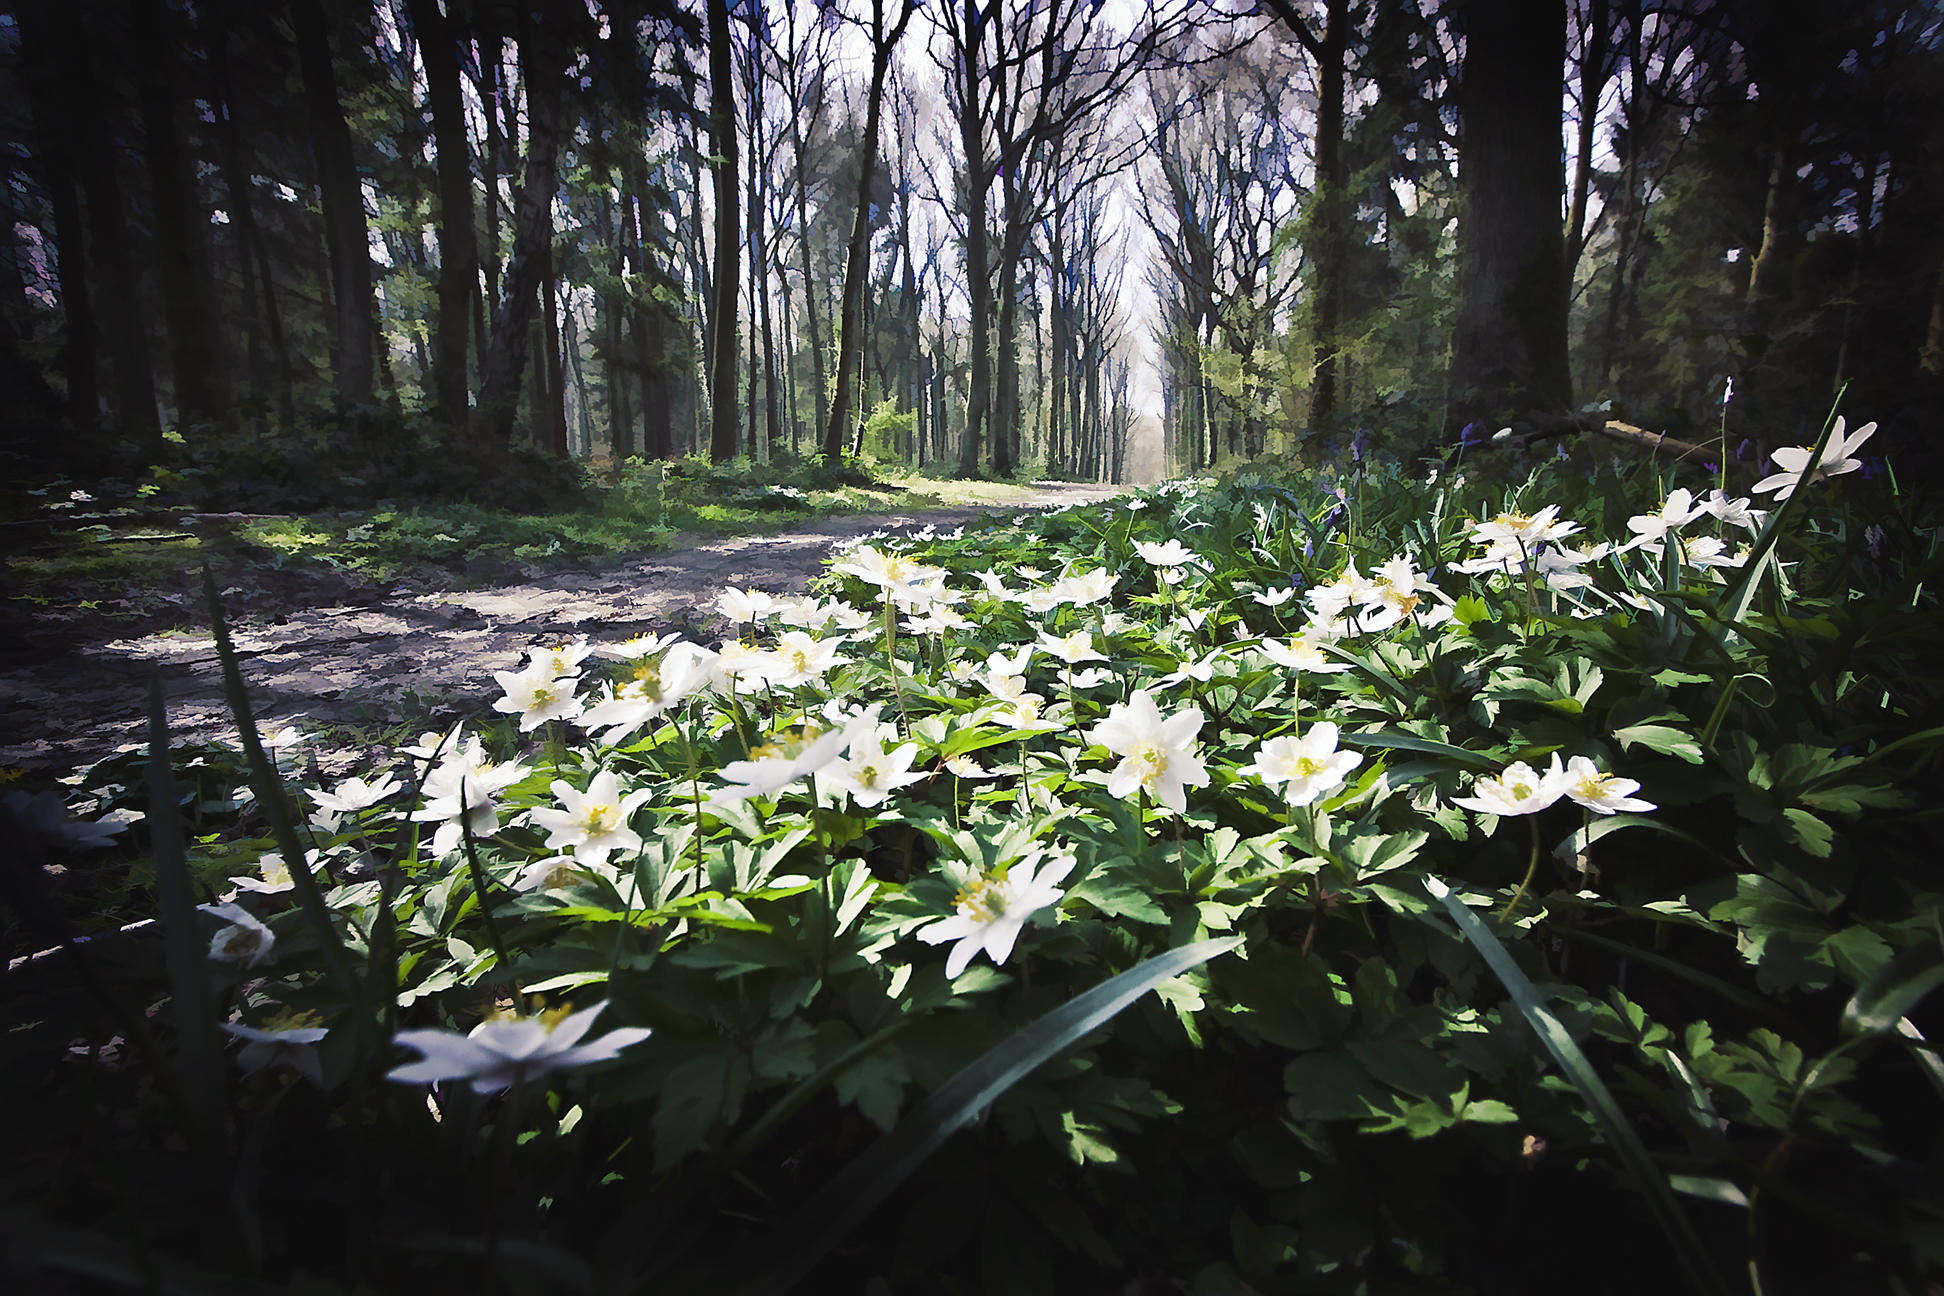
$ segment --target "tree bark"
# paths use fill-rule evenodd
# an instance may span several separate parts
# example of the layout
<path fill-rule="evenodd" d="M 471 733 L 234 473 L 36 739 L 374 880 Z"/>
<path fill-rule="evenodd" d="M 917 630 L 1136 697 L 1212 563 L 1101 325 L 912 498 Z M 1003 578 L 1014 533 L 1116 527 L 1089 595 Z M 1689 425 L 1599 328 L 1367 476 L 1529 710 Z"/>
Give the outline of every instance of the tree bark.
<path fill-rule="evenodd" d="M 556 167 L 564 89 L 553 59 L 530 44 L 522 48 L 522 65 L 526 76 L 529 126 L 525 177 L 519 197 L 512 257 L 506 268 L 502 295 L 494 314 L 478 406 L 473 423 L 477 448 L 500 453 L 509 447 L 517 412 L 531 324 L 553 237 L 552 206 L 557 184 Z M 536 435 L 545 436 L 550 429 L 537 426 Z"/>
<path fill-rule="evenodd" d="M 712 351 L 710 459 L 718 463 L 735 457 L 740 439 L 735 380 L 737 356 L 737 295 L 739 275 L 738 147 L 734 106 L 734 87 L 727 4 L 729 0 L 706 0 L 710 73 L 710 130 L 715 203 L 714 340 Z"/>
<path fill-rule="evenodd" d="M 456 26 L 441 10 L 438 0 L 407 0 L 426 72 L 428 96 L 436 154 L 439 202 L 437 303 L 433 334 L 432 377 L 432 414 L 435 420 L 462 436 L 470 414 L 467 334 L 472 327 L 478 290 L 478 249 L 474 205 L 472 152 L 466 129 L 461 88 L 460 56 Z"/>
<path fill-rule="evenodd" d="M 98 452 L 100 432 L 99 337 L 86 270 L 86 239 L 76 174 L 76 147 L 73 118 L 65 103 L 68 91 L 62 87 L 63 38 L 45 0 L 31 0 L 17 8 L 22 43 L 21 64 L 32 113 L 43 177 L 48 189 L 57 249 L 59 286 L 65 329 L 62 341 L 62 368 L 66 382 L 68 415 L 82 452 Z"/>
<path fill-rule="evenodd" d="M 899 6 L 898 17 L 887 27 L 885 0 L 873 0 L 872 31 L 873 58 L 858 172 L 858 186 L 844 278 L 837 371 L 823 437 L 823 454 L 833 461 L 841 454 L 842 438 L 851 419 L 850 388 L 857 375 L 863 344 L 864 297 L 868 273 L 871 195 L 876 164 L 884 85 L 894 48 L 902 36 L 916 7 L 910 0 L 894 0 Z"/>
<path fill-rule="evenodd" d="M 1510 410 L 1571 407 L 1571 390 L 1566 341 L 1568 296 L 1559 212 L 1562 183 L 1559 125 L 1560 76 L 1564 57 L 1565 9 L 1563 0 L 1495 0 L 1467 5 L 1466 51 L 1459 99 L 1461 164 L 1458 245 L 1459 307 L 1454 336 L 1444 437 L 1459 441 L 1465 425 L 1501 421 Z"/>
<path fill-rule="evenodd" d="M 207 223 L 177 126 L 177 96 L 170 78 L 170 63 L 179 42 L 168 29 L 168 17 L 159 0 L 140 0 L 131 7 L 132 34 L 142 49 L 136 59 L 144 160 L 150 187 L 158 269 L 179 427 L 219 421 L 228 413 L 228 401 L 218 378 L 217 337 L 206 230 Z"/>
<path fill-rule="evenodd" d="M 375 340 L 372 319 L 372 276 L 362 189 L 357 175 L 351 137 L 338 94 L 325 17 L 319 0 L 291 0 L 291 16 L 314 150 L 331 272 L 337 349 L 335 374 L 339 399 L 347 405 L 369 404 L 372 399 Z"/>

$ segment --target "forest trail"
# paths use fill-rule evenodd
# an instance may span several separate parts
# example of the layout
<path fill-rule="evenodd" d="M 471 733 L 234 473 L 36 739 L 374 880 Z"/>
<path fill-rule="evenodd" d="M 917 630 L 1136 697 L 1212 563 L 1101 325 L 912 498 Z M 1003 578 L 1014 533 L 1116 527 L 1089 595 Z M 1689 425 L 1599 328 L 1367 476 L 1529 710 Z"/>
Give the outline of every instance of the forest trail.
<path fill-rule="evenodd" d="M 372 605 L 312 606 L 272 617 L 240 616 L 231 629 L 260 728 L 270 731 L 290 722 L 323 733 L 322 741 L 306 745 L 326 772 L 344 773 L 363 759 L 370 734 L 415 716 L 430 721 L 487 713 L 497 690 L 491 672 L 516 668 L 526 647 L 583 634 L 610 641 L 645 632 L 681 631 L 711 643 L 723 629 L 710 605 L 724 585 L 753 586 L 774 593 L 801 591 L 820 570 L 832 544 L 878 532 L 953 527 L 975 519 L 1103 501 L 1130 488 L 1042 482 L 1006 504 L 833 517 L 787 532 L 720 539 L 490 588 L 405 594 Z M 81 643 L 39 662 L 0 671 L 0 765 L 65 773 L 145 741 L 148 679 L 160 667 L 175 740 L 234 737 L 212 636 L 205 629 Z"/>

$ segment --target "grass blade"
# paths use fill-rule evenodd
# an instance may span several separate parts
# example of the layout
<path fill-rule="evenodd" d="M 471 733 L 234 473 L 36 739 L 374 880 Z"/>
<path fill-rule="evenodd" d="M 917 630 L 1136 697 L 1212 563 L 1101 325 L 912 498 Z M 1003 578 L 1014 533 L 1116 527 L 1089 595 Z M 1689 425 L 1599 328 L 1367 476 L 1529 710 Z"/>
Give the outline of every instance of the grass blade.
<path fill-rule="evenodd" d="M 179 1041 L 179 1074 L 186 1111 L 199 1144 L 212 1157 L 221 1157 L 226 1143 L 225 1068 L 204 949 L 198 930 L 195 900 L 186 864 L 176 790 L 169 760 L 170 743 L 160 673 L 151 676 L 149 695 L 148 823 L 153 849 L 173 1013 Z"/>
<path fill-rule="evenodd" d="M 222 609 L 213 575 L 207 565 L 203 566 L 203 582 L 227 700 L 237 724 L 251 774 L 251 784 L 270 821 L 290 875 L 301 912 L 312 929 L 328 974 L 337 982 L 353 1017 L 354 1030 L 361 1041 L 369 1028 L 360 985 L 293 822 L 282 781 L 265 755 Z"/>
<path fill-rule="evenodd" d="M 1518 966 L 1507 949 L 1461 898 L 1437 878 L 1425 876 L 1424 883 L 1431 896 L 1442 903 L 1459 928 L 1497 976 L 1538 1038 L 1581 1094 L 1615 1152 L 1637 1186 L 1672 1245 L 1691 1286 L 1697 1291 L 1724 1296 L 1731 1291 L 1711 1262 L 1704 1245 L 1677 1202 L 1667 1180 L 1652 1159 L 1601 1077 L 1556 1017 L 1546 1008 L 1539 990 Z"/>
<path fill-rule="evenodd" d="M 777 1296 L 788 1291 L 954 1132 L 1027 1074 L 1123 1010 L 1155 986 L 1239 945 L 1241 937 L 1227 937 L 1183 946 L 1140 963 L 1043 1016 L 968 1065 L 830 1181 L 785 1231 L 784 1259 L 738 1290 L 742 1296 Z"/>

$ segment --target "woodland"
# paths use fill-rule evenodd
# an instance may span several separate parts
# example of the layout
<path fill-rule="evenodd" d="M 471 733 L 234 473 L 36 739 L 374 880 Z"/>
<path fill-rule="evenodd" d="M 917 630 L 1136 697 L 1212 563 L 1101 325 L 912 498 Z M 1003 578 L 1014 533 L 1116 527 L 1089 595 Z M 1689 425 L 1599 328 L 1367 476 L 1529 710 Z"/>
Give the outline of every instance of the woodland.
<path fill-rule="evenodd" d="M 1944 915 L 1935 844 L 1944 801 L 1944 527 L 1936 487 L 1944 393 L 1944 14 L 1928 3 L 1693 0 L 0 0 L 0 252 L 0 715 L 0 1105 L 17 1116 L 0 1155 L 0 1287 L 33 1292 L 439 1293 L 1188 1293 L 1193 1296 L 1930 1293 L 1944 1275 Z"/>
<path fill-rule="evenodd" d="M 1533 415 L 1601 414 L 1683 439 L 1711 430 L 1733 379 L 1732 442 L 1786 444 L 1845 385 L 1919 454 L 1944 363 L 1938 31 L 1926 5 L 1666 4 L 1168 3 L 703 5 L 132 1 L 9 6 L 4 27 L 9 174 L 0 281 L 7 451 L 17 462 L 136 477 L 152 468 L 312 491 L 385 461 L 391 481 L 473 489 L 545 469 L 510 470 L 507 453 L 554 461 L 856 459 L 1102 480 L 1154 478 L 1270 456 L 1378 445 L 1404 457 Z"/>

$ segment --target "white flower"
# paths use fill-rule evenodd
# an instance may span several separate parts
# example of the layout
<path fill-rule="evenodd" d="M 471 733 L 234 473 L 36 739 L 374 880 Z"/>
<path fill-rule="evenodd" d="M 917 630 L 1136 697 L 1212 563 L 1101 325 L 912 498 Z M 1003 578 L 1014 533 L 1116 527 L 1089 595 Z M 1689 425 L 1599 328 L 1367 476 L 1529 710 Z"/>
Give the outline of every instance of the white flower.
<path fill-rule="evenodd" d="M 562 678 L 551 657 L 541 656 L 519 672 L 494 672 L 494 677 L 504 690 L 504 696 L 494 701 L 494 710 L 504 713 L 520 715 L 519 730 L 525 733 L 551 720 L 569 718 L 579 714 L 582 706 L 574 691 L 575 677 Z"/>
<path fill-rule="evenodd" d="M 955 630 L 965 630 L 974 628 L 973 622 L 949 607 L 936 606 L 922 616 L 907 616 L 902 622 L 907 632 L 916 635 L 941 634 Z"/>
<path fill-rule="evenodd" d="M 1751 508 L 1749 497 L 1731 498 L 1717 488 L 1701 503 L 1701 507 L 1724 523 L 1753 531 L 1758 530 L 1769 514 L 1765 511 Z"/>
<path fill-rule="evenodd" d="M 721 676 L 717 655 L 693 643 L 677 643 L 659 661 L 639 663 L 629 678 L 579 715 L 576 723 L 590 731 L 605 730 L 603 740 L 611 744 L 622 740 L 645 724 L 677 706 L 697 692 L 716 683 Z"/>
<path fill-rule="evenodd" d="M 1141 788 L 1175 813 L 1186 812 L 1185 788 L 1205 786 L 1210 780 L 1203 762 L 1197 754 L 1195 738 L 1203 722 L 1203 712 L 1189 707 L 1164 720 L 1150 692 L 1137 689 L 1127 703 L 1111 706 L 1108 717 L 1093 728 L 1088 739 L 1122 758 L 1110 776 L 1107 787 L 1109 796 L 1124 798 Z"/>
<path fill-rule="evenodd" d="M 1253 592 L 1251 596 L 1255 602 L 1265 607 L 1274 608 L 1286 603 L 1296 595 L 1296 589 L 1292 586 L 1276 589 Z"/>
<path fill-rule="evenodd" d="M 752 795 L 766 795 L 820 770 L 836 759 L 857 734 L 876 724 L 875 706 L 843 726 L 809 723 L 775 732 L 768 742 L 754 749 L 749 760 L 729 762 L 718 773 L 730 785 L 712 792 L 706 802 L 711 805 L 740 801 Z"/>
<path fill-rule="evenodd" d="M 1269 786 L 1286 784 L 1285 795 L 1292 806 L 1306 806 L 1341 785 L 1348 773 L 1362 763 L 1361 753 L 1338 750 L 1339 731 L 1335 724 L 1321 720 L 1300 737 L 1279 737 L 1263 742 L 1254 763 L 1237 771 L 1245 775 L 1253 775 Z"/>
<path fill-rule="evenodd" d="M 1614 775 L 1601 773 L 1590 759 L 1576 755 L 1567 764 L 1565 776 L 1565 792 L 1571 799 L 1594 813 L 1609 815 L 1620 811 L 1639 812 L 1655 810 L 1655 805 L 1632 796 L 1639 788 L 1639 782 Z"/>
<path fill-rule="evenodd" d="M 291 891 L 295 888 L 294 878 L 281 852 L 268 852 L 258 860 L 258 877 L 240 876 L 230 879 L 236 887 L 259 894 L 277 894 Z M 317 852 L 311 852 L 311 858 L 315 858 Z"/>
<path fill-rule="evenodd" d="M 524 892 L 566 889 L 598 878 L 612 884 L 619 884 L 619 874 L 613 866 L 584 861 L 573 855 L 562 855 L 539 860 L 523 868 L 512 883 L 513 889 Z"/>
<path fill-rule="evenodd" d="M 1695 502 L 1691 492 L 1684 488 L 1677 488 L 1669 494 L 1662 507 L 1654 513 L 1636 515 L 1629 519 L 1627 525 L 1637 536 L 1623 548 L 1635 548 L 1661 539 L 1668 533 L 1705 514 L 1709 510 L 1703 505 Z"/>
<path fill-rule="evenodd" d="M 1340 673 L 1352 669 L 1352 665 L 1329 658 L 1323 650 L 1326 641 L 1322 637 L 1307 633 L 1284 640 L 1264 639 L 1257 646 L 1259 651 L 1277 665 L 1285 669 L 1322 674 Z"/>
<path fill-rule="evenodd" d="M 322 1070 L 315 1044 L 329 1033 L 329 1028 L 318 1025 L 319 1018 L 312 1012 L 298 1012 L 285 1008 L 259 1028 L 233 1022 L 222 1022 L 222 1029 L 232 1036 L 246 1041 L 236 1057 L 245 1074 L 254 1074 L 280 1062 L 286 1063 L 321 1089 L 323 1083 Z"/>
<path fill-rule="evenodd" d="M 1050 592 L 1061 600 L 1079 606 L 1086 606 L 1103 601 L 1110 596 L 1117 581 L 1116 577 L 1102 567 L 1082 573 L 1066 575 L 1052 586 Z"/>
<path fill-rule="evenodd" d="M 724 641 L 718 652 L 716 665 L 723 679 L 731 685 L 745 681 L 761 682 L 770 657 L 770 653 L 742 640 Z"/>
<path fill-rule="evenodd" d="M 613 644 L 598 646 L 593 649 L 594 655 L 610 660 L 633 661 L 659 653 L 679 638 L 678 634 L 670 633 L 662 635 L 641 634 Z"/>
<path fill-rule="evenodd" d="M 309 792 L 310 797 L 321 809 L 339 814 L 354 813 L 371 807 L 399 790 L 400 784 L 394 777 L 387 775 L 373 784 L 357 776 L 343 780 L 331 794 L 313 790 Z"/>
<path fill-rule="evenodd" d="M 570 642 L 551 646 L 541 646 L 528 649 L 528 664 L 523 670 L 537 673 L 550 670 L 554 679 L 578 677 L 580 664 L 593 651 L 586 637 L 582 636 Z"/>
<path fill-rule="evenodd" d="M 911 767 L 918 752 L 915 743 L 895 742 L 888 749 L 885 745 L 886 732 L 861 734 L 851 742 L 848 756 L 830 763 L 819 774 L 829 786 L 845 792 L 858 807 L 868 809 L 882 804 L 892 791 L 922 780 L 926 775 L 910 773 Z"/>
<path fill-rule="evenodd" d="M 549 850 L 571 847 L 577 860 L 603 865 L 613 851 L 640 851 L 643 842 L 627 823 L 634 810 L 652 797 L 652 789 L 640 789 L 622 796 L 615 773 L 606 769 L 593 776 L 584 794 L 564 781 L 555 781 L 550 785 L 561 809 L 539 808 L 530 812 L 531 822 L 550 831 L 546 846 Z"/>
<path fill-rule="evenodd" d="M 755 623 L 769 616 L 777 607 L 776 600 L 769 594 L 752 588 L 740 590 L 727 586 L 715 599 L 715 608 L 720 614 L 735 623 Z"/>
<path fill-rule="evenodd" d="M 1854 471 L 1861 467 L 1861 461 L 1850 456 L 1878 429 L 1875 422 L 1868 423 L 1849 436 L 1845 437 L 1845 419 L 1839 415 L 1821 456 L 1808 480 L 1812 482 Z M 1808 466 L 1813 446 L 1783 447 L 1772 452 L 1771 458 L 1783 471 L 1756 482 L 1751 489 L 1756 492 L 1777 491 L 1778 500 L 1785 500 L 1793 493 L 1797 480 Z"/>
<path fill-rule="evenodd" d="M 783 633 L 763 668 L 764 677 L 773 685 L 786 687 L 817 682 L 834 666 L 848 663 L 851 659 L 839 655 L 838 650 L 845 641 L 842 636 L 826 639 L 817 639 L 806 632 L 793 630 Z"/>
<path fill-rule="evenodd" d="M 1555 752 L 1549 768 L 1542 774 L 1523 761 L 1507 767 L 1498 777 L 1480 777 L 1474 781 L 1472 798 L 1453 798 L 1454 804 L 1483 813 L 1505 816 L 1535 813 L 1550 806 L 1566 793 L 1567 777 Z"/>
<path fill-rule="evenodd" d="M 1089 661 L 1106 661 L 1106 656 L 1094 649 L 1091 631 L 1079 630 L 1064 636 L 1056 636 L 1043 632 L 1039 634 L 1038 646 L 1054 657 L 1070 666 Z"/>
<path fill-rule="evenodd" d="M 1012 601 L 1016 596 L 1006 587 L 1002 574 L 995 569 L 987 569 L 973 574 L 980 583 L 989 597 L 1001 601 Z"/>
<path fill-rule="evenodd" d="M 486 759 L 479 737 L 473 736 L 457 749 L 450 751 L 426 777 L 422 790 L 426 800 L 424 806 L 409 817 L 414 821 L 440 823 L 430 847 L 433 856 L 441 857 L 458 849 L 468 828 L 474 837 L 483 837 L 498 830 L 496 794 L 527 777 L 530 768 L 518 762 L 493 763 Z"/>
<path fill-rule="evenodd" d="M 275 944 L 274 934 L 252 914 L 234 903 L 199 904 L 199 909 L 223 919 L 229 924 L 216 932 L 209 947 L 209 958 L 255 967 L 268 959 Z"/>
<path fill-rule="evenodd" d="M 1206 565 L 1199 555 L 1176 539 L 1170 539 L 1164 543 L 1138 542 L 1135 547 L 1140 556 L 1152 566 L 1159 568 L 1176 568 L 1192 565 Z"/>
<path fill-rule="evenodd" d="M 398 1031 L 394 1042 L 421 1053 L 421 1060 L 394 1068 L 387 1077 L 406 1084 L 466 1080 L 476 1093 L 489 1094 L 556 1071 L 612 1059 L 623 1049 L 650 1036 L 648 1028 L 618 1028 L 589 1043 L 578 1043 L 607 1004 L 602 1003 L 576 1013 L 557 1008 L 533 1017 L 494 1017 L 481 1022 L 468 1034 L 432 1029 Z"/>
<path fill-rule="evenodd" d="M 1070 685 L 1076 692 L 1098 687 L 1116 678 L 1114 672 L 1106 668 L 1095 668 L 1073 673 L 1070 678 Z"/>
<path fill-rule="evenodd" d="M 1549 505 L 1531 515 L 1510 511 L 1502 512 L 1488 522 L 1472 522 L 1471 537 L 1477 543 L 1486 544 L 1499 540 L 1522 541 L 1528 548 L 1539 541 L 1560 539 L 1581 529 L 1578 523 L 1557 521 L 1558 505 Z"/>
<path fill-rule="evenodd" d="M 996 875 L 975 874 L 955 898 L 955 913 L 919 930 L 917 936 L 927 944 L 957 941 L 947 958 L 947 979 L 956 979 L 982 949 L 996 966 L 1004 963 L 1011 953 L 1019 933 L 1032 914 L 1058 902 L 1062 894 L 1058 884 L 1075 866 L 1076 858 L 1071 853 L 1051 854 L 1041 847 Z"/>
<path fill-rule="evenodd" d="M 1180 661 L 1177 669 L 1157 682 L 1159 687 L 1172 687 L 1190 681 L 1206 683 L 1213 679 L 1217 666 L 1226 659 L 1227 653 L 1221 649 L 1215 649 L 1194 660 Z"/>
<path fill-rule="evenodd" d="M 93 849 L 113 844 L 114 835 L 127 828 L 127 821 L 108 821 L 76 822 L 67 820 L 65 798 L 57 791 L 51 789 L 33 795 L 17 789 L 6 792 L 3 805 L 14 816 L 20 828 L 30 832 L 48 844 L 74 850 Z"/>
<path fill-rule="evenodd" d="M 993 773 L 987 770 L 969 755 L 964 753 L 948 758 L 944 763 L 945 769 L 960 779 L 977 780 L 994 777 Z"/>

